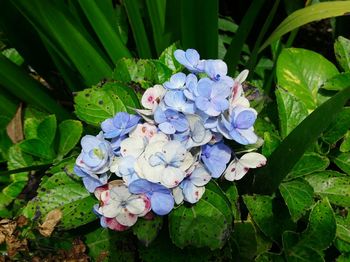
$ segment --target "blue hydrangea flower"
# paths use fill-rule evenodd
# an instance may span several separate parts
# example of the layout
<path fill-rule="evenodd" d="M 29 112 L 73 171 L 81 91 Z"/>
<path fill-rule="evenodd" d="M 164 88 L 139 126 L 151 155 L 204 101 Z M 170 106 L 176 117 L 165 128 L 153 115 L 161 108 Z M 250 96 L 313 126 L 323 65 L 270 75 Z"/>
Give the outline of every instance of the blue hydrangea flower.
<path fill-rule="evenodd" d="M 78 157 L 76 161 L 76 165 L 86 173 L 91 174 L 102 174 L 108 171 L 110 163 L 114 155 L 111 145 L 108 141 L 104 140 L 102 133 L 96 136 L 87 135 L 83 137 L 81 141 L 82 151 Z"/>
<path fill-rule="evenodd" d="M 204 66 L 204 70 L 211 80 L 218 82 L 220 81 L 229 87 L 233 87 L 234 81 L 231 77 L 227 76 L 227 67 L 226 63 L 221 60 L 205 60 Z"/>
<path fill-rule="evenodd" d="M 222 142 L 220 142 L 220 143 L 212 145 L 207 145 L 209 144 L 202 146 L 202 148 L 201 159 L 211 174 L 212 178 L 217 178 L 221 176 L 224 171 L 225 171 L 227 163 L 228 163 L 231 157 L 231 149 Z"/>
<path fill-rule="evenodd" d="M 252 144 L 256 143 L 258 138 L 254 131 L 253 125 L 256 119 L 257 115 L 256 111 L 254 109 L 238 106 L 233 109 L 228 120 L 222 116 L 221 120 L 218 126 L 218 130 L 228 139 L 234 140 L 238 143 L 243 145 Z"/>
<path fill-rule="evenodd" d="M 180 90 L 185 88 L 186 79 L 186 75 L 184 73 L 180 72 L 171 76 L 170 80 L 164 83 L 163 85 L 166 89 L 173 90 Z"/>
<path fill-rule="evenodd" d="M 182 189 L 182 193 L 184 200 L 190 203 L 195 203 L 199 201 L 203 195 L 205 191 L 205 186 L 211 179 L 211 177 L 207 170 L 203 167 L 199 166 L 194 169 L 194 171 L 184 180 L 183 180 L 179 187 Z M 177 203 L 181 199 L 177 199 Z"/>
<path fill-rule="evenodd" d="M 206 129 L 200 117 L 196 115 L 186 115 L 187 119 L 189 123 L 189 128 L 187 131 L 180 133 L 175 133 L 173 136 L 174 140 L 180 141 L 186 148 L 187 149 L 203 145 L 207 143 L 211 140 L 212 136 L 210 130 Z"/>
<path fill-rule="evenodd" d="M 173 109 L 177 111 L 185 113 L 192 114 L 195 112 L 195 106 L 193 102 L 188 100 L 185 96 L 183 91 L 182 90 L 180 91 L 168 91 L 165 95 L 164 100 L 166 107 Z"/>
<path fill-rule="evenodd" d="M 151 210 L 158 215 L 165 215 L 169 213 L 173 209 L 174 205 L 174 199 L 170 190 L 162 185 L 150 182 L 144 179 L 140 179 L 132 182 L 129 186 L 129 191 L 134 194 L 145 194 L 151 202 Z"/>
<path fill-rule="evenodd" d="M 141 118 L 140 116 L 129 114 L 125 112 L 120 112 L 115 115 L 115 117 L 107 119 L 101 123 L 101 129 L 103 130 L 105 138 L 115 138 L 119 136 L 122 136 L 127 134 L 135 128 Z"/>
<path fill-rule="evenodd" d="M 134 168 L 136 163 L 136 158 L 132 156 L 127 156 L 119 158 L 115 158 L 110 168 L 110 171 L 123 179 L 126 185 L 128 185 L 139 178 Z"/>
<path fill-rule="evenodd" d="M 173 134 L 177 131 L 179 132 L 183 132 L 188 129 L 188 123 L 184 114 L 183 114 L 171 109 L 166 109 L 164 112 L 159 106 L 154 113 L 154 118 L 155 122 L 159 124 L 158 127 L 160 130 L 166 134 Z"/>
<path fill-rule="evenodd" d="M 179 63 L 183 65 L 190 71 L 194 73 L 198 73 L 203 72 L 203 61 L 200 60 L 200 58 L 199 54 L 196 50 L 192 49 L 187 49 L 186 51 L 180 50 L 176 50 L 174 53 L 174 55 L 176 59 Z"/>
<path fill-rule="evenodd" d="M 197 88 L 198 95 L 195 99 L 195 104 L 197 108 L 205 113 L 210 116 L 218 116 L 223 112 L 228 109 L 229 105 L 228 99 L 227 99 L 230 94 L 230 87 L 222 83 L 218 82 L 214 82 L 208 79 L 204 81 L 199 81 Z M 200 79 L 203 80 L 205 79 Z"/>
<path fill-rule="evenodd" d="M 103 186 L 103 185 L 107 184 L 108 180 L 108 175 L 105 173 L 99 176 L 98 176 L 94 174 L 89 174 L 85 172 L 79 167 L 76 164 L 74 167 L 74 173 L 78 176 L 82 178 L 85 188 L 91 193 L 93 193 L 97 187 Z"/>

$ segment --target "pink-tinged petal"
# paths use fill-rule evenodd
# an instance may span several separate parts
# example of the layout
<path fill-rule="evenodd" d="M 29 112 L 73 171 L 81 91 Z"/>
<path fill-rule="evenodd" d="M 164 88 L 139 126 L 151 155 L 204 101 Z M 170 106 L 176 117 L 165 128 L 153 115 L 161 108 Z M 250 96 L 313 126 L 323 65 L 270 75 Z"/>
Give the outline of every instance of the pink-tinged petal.
<path fill-rule="evenodd" d="M 105 204 L 110 200 L 110 194 L 109 190 L 104 190 L 106 191 L 102 191 L 100 197 L 100 199 L 104 205 Z"/>
<path fill-rule="evenodd" d="M 145 207 L 142 213 L 138 215 L 140 217 L 145 217 L 146 220 L 147 219 L 151 219 L 151 217 L 154 215 L 150 212 L 151 210 L 151 202 L 149 198 L 145 195 L 140 195 L 140 196 L 144 202 L 145 206 Z M 146 218 L 145 216 L 147 216 L 150 218 Z"/>
<path fill-rule="evenodd" d="M 229 181 L 231 181 L 240 180 L 249 170 L 249 168 L 242 165 L 237 158 L 230 163 L 226 170 L 224 174 L 225 179 Z"/>
<path fill-rule="evenodd" d="M 134 225 L 137 221 L 138 216 L 129 212 L 128 212 L 126 208 L 123 208 L 122 211 L 117 214 L 115 218 L 119 224 L 120 223 L 122 225 L 130 227 L 130 226 Z"/>
<path fill-rule="evenodd" d="M 130 197 L 128 201 L 127 202 L 126 206 L 125 206 L 129 213 L 137 215 L 139 215 L 143 213 L 145 209 L 146 208 L 144 199 L 141 198 L 141 196 L 133 195 L 135 196 Z"/>
<path fill-rule="evenodd" d="M 105 186 L 101 186 L 97 188 L 96 188 L 94 193 L 95 197 L 99 200 L 101 200 L 101 196 L 102 192 L 106 191 L 107 189 L 108 191 L 108 185 L 103 185 Z"/>
<path fill-rule="evenodd" d="M 256 168 L 261 167 L 265 165 L 267 161 L 266 157 L 261 154 L 255 152 L 251 152 L 246 154 L 245 154 L 240 158 L 239 162 L 244 166 L 250 168 Z"/>
<path fill-rule="evenodd" d="M 118 222 L 115 218 L 105 218 L 105 220 L 107 227 L 113 230 L 118 231 L 124 231 L 128 229 L 130 227 L 122 225 L 119 223 Z"/>
<path fill-rule="evenodd" d="M 121 148 L 120 151 L 122 156 L 132 156 L 136 158 L 137 158 L 141 155 L 144 150 L 146 145 L 145 141 L 143 137 L 129 137 L 122 141 L 120 147 Z"/>
<path fill-rule="evenodd" d="M 211 179 L 211 177 L 208 171 L 203 167 L 197 167 L 192 173 L 190 177 L 188 178 L 191 182 L 192 183 L 196 186 L 203 186 L 207 184 Z"/>
<path fill-rule="evenodd" d="M 174 199 L 176 204 L 178 205 L 182 203 L 184 199 L 183 193 L 180 187 L 174 187 L 172 191 Z"/>
<path fill-rule="evenodd" d="M 205 187 L 198 187 L 190 182 L 185 183 L 185 184 L 183 188 L 184 200 L 190 203 L 194 203 L 198 202 L 203 195 L 205 191 Z"/>
<path fill-rule="evenodd" d="M 180 182 L 184 179 L 185 175 L 185 173 L 181 170 L 179 168 L 175 168 L 171 166 L 168 166 L 168 167 L 164 169 L 164 172 L 161 177 L 161 184 L 169 188 L 172 188 L 179 185 Z"/>

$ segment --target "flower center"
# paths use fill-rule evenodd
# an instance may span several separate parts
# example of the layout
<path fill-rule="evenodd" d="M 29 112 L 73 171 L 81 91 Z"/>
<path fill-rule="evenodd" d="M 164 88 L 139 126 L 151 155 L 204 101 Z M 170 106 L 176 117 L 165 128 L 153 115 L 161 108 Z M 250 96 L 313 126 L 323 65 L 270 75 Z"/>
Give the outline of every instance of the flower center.
<path fill-rule="evenodd" d="M 94 148 L 93 151 L 94 155 L 101 159 L 103 159 L 103 152 L 98 148 Z"/>

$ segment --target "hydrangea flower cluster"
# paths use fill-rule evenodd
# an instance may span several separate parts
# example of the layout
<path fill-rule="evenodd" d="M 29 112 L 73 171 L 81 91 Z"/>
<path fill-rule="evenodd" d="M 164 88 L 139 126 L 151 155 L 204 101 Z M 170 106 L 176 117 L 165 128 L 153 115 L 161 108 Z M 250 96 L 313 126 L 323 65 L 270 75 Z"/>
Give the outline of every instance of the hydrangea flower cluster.
<path fill-rule="evenodd" d="M 225 143 L 224 138 L 234 141 L 242 145 L 255 144 L 258 139 L 253 126 L 258 113 L 250 107 L 249 102 L 244 96 L 242 82 L 246 79 L 248 71 L 243 71 L 235 80 L 227 75 L 227 65 L 221 60 L 201 60 L 197 51 L 193 49 L 175 51 L 174 55 L 178 62 L 189 70 L 189 75 L 182 72 L 172 75 L 170 79 L 162 85 L 156 85 L 146 90 L 141 100 L 144 109 L 135 109 L 136 114 L 120 112 L 113 117 L 102 122 L 101 127 L 102 131 L 96 136 L 87 135 L 81 139 L 82 152 L 76 160 L 75 173 L 82 178 L 84 184 L 89 192 L 94 193 L 100 203 L 94 207 L 94 211 L 100 218 L 101 226 L 120 231 L 125 230 L 135 224 L 139 216 L 150 220 L 155 214 L 161 216 L 170 213 L 173 208 L 185 201 L 193 204 L 199 201 L 205 192 L 205 186 L 211 179 L 223 176 L 228 181 L 240 180 L 250 168 L 256 168 L 265 164 L 266 160 L 264 156 L 253 152 L 245 154 L 239 159 Z"/>

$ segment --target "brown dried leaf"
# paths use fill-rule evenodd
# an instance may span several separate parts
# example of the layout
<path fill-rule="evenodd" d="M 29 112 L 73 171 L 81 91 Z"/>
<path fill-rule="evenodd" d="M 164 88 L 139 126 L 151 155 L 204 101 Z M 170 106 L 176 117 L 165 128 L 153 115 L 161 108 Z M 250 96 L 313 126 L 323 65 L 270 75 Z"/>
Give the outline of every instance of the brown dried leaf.
<path fill-rule="evenodd" d="M 18 217 L 17 220 L 17 225 L 18 227 L 22 227 L 28 224 L 28 219 L 24 216 L 22 215 Z"/>
<path fill-rule="evenodd" d="M 27 245 L 27 240 L 25 239 L 20 240 L 16 237 L 13 235 L 6 237 L 6 241 L 7 247 L 8 256 L 11 257 L 15 256 L 18 251 L 24 251 L 28 250 Z"/>
<path fill-rule="evenodd" d="M 39 226 L 39 231 L 43 236 L 48 237 L 51 235 L 56 225 L 58 224 L 62 217 L 62 213 L 60 209 L 54 209 L 48 213 L 43 224 Z"/>
<path fill-rule="evenodd" d="M 2 234 L 6 236 L 9 236 L 13 234 L 16 228 L 17 224 L 15 221 L 12 221 L 8 219 L 4 219 L 0 220 L 0 234 Z"/>
<path fill-rule="evenodd" d="M 22 141 L 24 138 L 23 130 L 22 111 L 22 104 L 20 104 L 13 118 L 7 126 L 7 133 L 13 143 L 16 143 Z"/>

